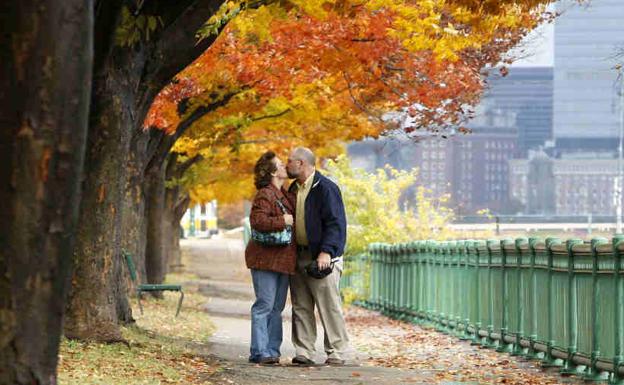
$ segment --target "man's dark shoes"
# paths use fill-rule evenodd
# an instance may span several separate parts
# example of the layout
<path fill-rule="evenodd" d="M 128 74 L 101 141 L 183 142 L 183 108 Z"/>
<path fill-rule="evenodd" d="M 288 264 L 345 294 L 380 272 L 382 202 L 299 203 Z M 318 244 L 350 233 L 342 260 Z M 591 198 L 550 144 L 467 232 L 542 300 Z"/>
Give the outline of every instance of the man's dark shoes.
<path fill-rule="evenodd" d="M 303 356 L 299 355 L 292 359 L 292 363 L 301 366 L 311 366 L 315 365 L 315 362 Z"/>
<path fill-rule="evenodd" d="M 335 366 L 344 366 L 346 361 L 338 358 L 327 358 L 327 360 L 325 362 L 326 365 Z"/>

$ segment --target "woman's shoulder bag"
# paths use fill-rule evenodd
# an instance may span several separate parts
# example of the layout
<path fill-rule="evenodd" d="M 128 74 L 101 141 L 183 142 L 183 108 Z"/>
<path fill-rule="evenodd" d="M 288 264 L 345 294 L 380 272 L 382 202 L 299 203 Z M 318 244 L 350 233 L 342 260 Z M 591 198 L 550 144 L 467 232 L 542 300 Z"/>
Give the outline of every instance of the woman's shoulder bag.
<path fill-rule="evenodd" d="M 284 230 L 278 231 L 266 232 L 262 232 L 251 228 L 251 236 L 252 240 L 261 245 L 270 247 L 279 246 L 286 246 L 290 244 L 292 240 L 293 233 L 292 226 L 287 225 Z M 276 202 L 284 214 L 289 214 L 282 202 L 276 197 Z"/>

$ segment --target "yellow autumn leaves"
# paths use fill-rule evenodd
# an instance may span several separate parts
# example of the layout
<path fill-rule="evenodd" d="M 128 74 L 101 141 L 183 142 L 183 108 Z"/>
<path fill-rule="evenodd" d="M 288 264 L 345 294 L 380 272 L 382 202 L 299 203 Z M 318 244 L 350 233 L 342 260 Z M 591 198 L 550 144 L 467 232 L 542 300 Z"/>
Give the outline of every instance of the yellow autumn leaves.
<path fill-rule="evenodd" d="M 340 155 L 335 161 L 329 161 L 327 167 L 328 172 L 340 186 L 342 191 L 349 223 L 349 234 L 346 253 L 356 255 L 365 251 L 370 243 L 379 242 L 393 243 L 425 239 L 451 239 L 454 233 L 447 226 L 453 218 L 453 211 L 444 205 L 450 196 L 434 197 L 424 186 L 417 186 L 418 170 L 400 171 L 387 166 L 372 173 L 368 173 L 362 169 L 352 168 L 349 159 Z"/>

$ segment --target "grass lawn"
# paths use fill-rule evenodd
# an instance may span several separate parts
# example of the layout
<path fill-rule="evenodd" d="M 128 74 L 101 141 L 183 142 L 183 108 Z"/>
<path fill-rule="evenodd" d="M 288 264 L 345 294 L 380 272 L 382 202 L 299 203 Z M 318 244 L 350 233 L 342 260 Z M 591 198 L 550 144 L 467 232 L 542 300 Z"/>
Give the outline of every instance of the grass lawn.
<path fill-rule="evenodd" d="M 204 344 L 214 331 L 214 327 L 208 316 L 201 307 L 207 300 L 197 292 L 197 277 L 187 274 L 172 274 L 167 277 L 167 282 L 184 284 L 185 298 L 179 318 L 174 317 L 179 293 L 165 292 L 164 299 L 158 300 L 145 295 L 143 303 L 145 313 L 141 316 L 135 299 L 133 299 L 133 314 L 137 324 L 121 329 L 130 346 L 121 343 L 113 344 L 90 343 L 67 340 L 62 340 L 59 356 L 59 383 L 66 385 L 104 384 L 111 385 L 209 384 L 208 377 L 220 368 L 218 364 L 205 354 L 207 350 Z"/>

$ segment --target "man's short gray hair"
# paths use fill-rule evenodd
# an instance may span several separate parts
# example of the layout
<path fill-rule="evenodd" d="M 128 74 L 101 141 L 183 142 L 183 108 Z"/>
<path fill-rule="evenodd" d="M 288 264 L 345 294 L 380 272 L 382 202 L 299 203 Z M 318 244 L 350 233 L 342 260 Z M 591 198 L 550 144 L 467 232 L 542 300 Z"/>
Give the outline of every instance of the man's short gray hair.
<path fill-rule="evenodd" d="M 316 158 L 314 154 L 309 148 L 303 147 L 298 147 L 293 150 L 293 156 L 298 159 L 302 160 L 312 166 L 316 166 Z"/>

